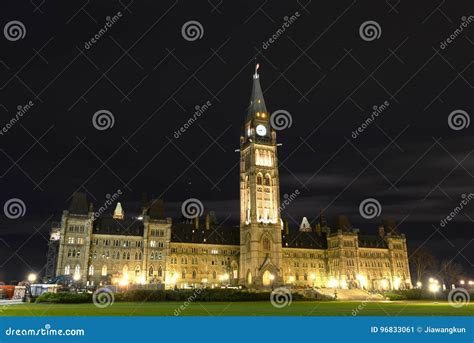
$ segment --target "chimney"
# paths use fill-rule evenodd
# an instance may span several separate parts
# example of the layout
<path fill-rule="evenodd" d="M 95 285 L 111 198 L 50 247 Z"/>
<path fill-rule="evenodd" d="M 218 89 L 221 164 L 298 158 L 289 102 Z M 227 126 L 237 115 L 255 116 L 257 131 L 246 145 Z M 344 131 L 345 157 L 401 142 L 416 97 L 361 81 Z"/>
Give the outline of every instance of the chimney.
<path fill-rule="evenodd" d="M 320 210 L 320 214 L 319 218 L 320 226 L 323 227 L 327 227 L 327 219 L 325 214 L 323 210 Z"/>
<path fill-rule="evenodd" d="M 210 230 L 211 226 L 211 220 L 210 215 L 208 212 L 205 217 L 205 228 L 206 230 Z"/>
<path fill-rule="evenodd" d="M 199 223 L 200 225 L 199 220 L 199 216 L 196 216 L 194 219 L 194 227 L 195 229 L 199 229 Z"/>
<path fill-rule="evenodd" d="M 319 223 L 315 226 L 314 231 L 319 236 L 321 236 L 321 225 Z"/>
<path fill-rule="evenodd" d="M 384 237 L 385 235 L 385 229 L 383 225 L 380 225 L 378 229 L 378 230 L 380 237 Z"/>

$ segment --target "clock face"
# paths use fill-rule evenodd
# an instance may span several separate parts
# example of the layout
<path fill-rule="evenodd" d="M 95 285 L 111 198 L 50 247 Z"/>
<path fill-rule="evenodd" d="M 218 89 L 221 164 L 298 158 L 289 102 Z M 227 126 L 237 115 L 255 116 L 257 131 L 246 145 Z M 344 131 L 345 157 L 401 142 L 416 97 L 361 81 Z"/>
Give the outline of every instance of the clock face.
<path fill-rule="evenodd" d="M 265 126 L 260 124 L 261 125 L 257 125 L 256 129 L 256 133 L 260 136 L 264 136 L 266 134 L 267 130 Z"/>

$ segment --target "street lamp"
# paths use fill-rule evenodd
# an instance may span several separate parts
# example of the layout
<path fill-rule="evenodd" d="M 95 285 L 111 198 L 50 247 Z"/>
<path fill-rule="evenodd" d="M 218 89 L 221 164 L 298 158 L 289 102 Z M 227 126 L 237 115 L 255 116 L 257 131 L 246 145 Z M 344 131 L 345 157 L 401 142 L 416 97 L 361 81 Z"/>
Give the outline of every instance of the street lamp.
<path fill-rule="evenodd" d="M 465 284 L 465 281 L 464 280 L 460 280 L 460 284 L 463 285 Z"/>
<path fill-rule="evenodd" d="M 419 280 L 416 285 L 417 285 L 418 288 L 421 288 L 422 286 L 422 284 Z"/>
<path fill-rule="evenodd" d="M 33 273 L 30 273 L 27 278 L 30 283 L 34 283 L 37 279 L 37 275 Z"/>

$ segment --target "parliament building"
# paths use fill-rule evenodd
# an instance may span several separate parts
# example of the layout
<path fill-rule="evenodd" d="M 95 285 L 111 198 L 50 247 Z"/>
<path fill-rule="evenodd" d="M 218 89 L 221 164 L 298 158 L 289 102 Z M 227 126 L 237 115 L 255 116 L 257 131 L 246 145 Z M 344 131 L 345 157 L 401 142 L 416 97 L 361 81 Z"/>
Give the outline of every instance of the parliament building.
<path fill-rule="evenodd" d="M 128 285 L 135 284 L 157 285 L 164 288 L 217 287 L 239 286 L 252 289 L 262 289 L 280 286 L 330 288 L 359 288 L 376 291 L 411 288 L 411 284 L 405 235 L 399 233 L 396 224 L 388 220 L 379 225 L 377 234 L 367 235 L 352 227 L 347 217 L 340 216 L 330 223 L 321 212 L 313 226 L 304 217 L 299 227 L 291 227 L 281 217 L 281 209 L 277 152 L 277 134 L 271 124 L 256 67 L 249 107 L 240 139 L 240 226 L 221 226 L 212 212 L 190 219 L 173 220 L 165 215 L 163 200 L 156 199 L 144 204 L 138 215 L 127 217 L 120 203 L 114 204 L 114 213 L 104 213 L 98 217 L 84 193 L 75 193 L 67 210 L 63 211 L 61 221 L 52 231 L 51 240 L 58 242 L 53 267 L 55 276 L 68 276 L 84 285 L 95 286 L 110 284 Z"/>

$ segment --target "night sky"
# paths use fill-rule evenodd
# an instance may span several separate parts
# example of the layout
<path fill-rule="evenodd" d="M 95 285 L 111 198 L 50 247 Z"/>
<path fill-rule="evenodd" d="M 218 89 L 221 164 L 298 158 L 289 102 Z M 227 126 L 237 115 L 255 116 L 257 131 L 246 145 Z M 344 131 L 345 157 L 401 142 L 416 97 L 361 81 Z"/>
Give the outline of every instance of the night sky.
<path fill-rule="evenodd" d="M 220 1 L 37 1 L 2 1 L 0 13 L 0 117 L 0 206 L 0 280 L 22 279 L 29 271 L 41 272 L 45 262 L 50 222 L 59 220 L 74 191 L 86 192 L 97 208 L 105 202 L 107 194 L 123 191 L 120 201 L 127 215 L 135 215 L 143 195 L 165 199 L 167 215 L 179 219 L 181 202 L 193 196 L 203 202 L 205 211 L 214 210 L 221 222 L 237 226 L 239 209 L 238 143 L 249 100 L 256 57 L 260 65 L 259 73 L 268 111 L 285 110 L 291 115 L 292 126 L 278 132 L 281 195 L 301 192 L 282 214 L 294 228 L 305 215 L 314 226 L 320 210 L 324 209 L 330 219 L 345 213 L 362 232 L 375 233 L 382 219 L 394 217 L 407 237 L 410 253 L 420 245 L 434 252 L 438 260 L 455 260 L 472 276 L 474 257 L 474 204 L 469 203 L 443 228 L 439 222 L 474 191 L 474 124 L 468 125 L 472 116 L 474 18 L 450 42 L 443 44 L 473 14 L 471 1 L 355 1 L 320 2 Z M 366 198 L 376 198 L 381 204 L 381 216 L 365 220 L 359 212 L 359 204 Z M 98 131 L 92 123 L 95 112 L 108 110 L 114 118 L 113 127 Z M 6 218 L 4 206 L 11 199 L 22 199 L 26 212 L 17 219 Z M 182 26 L 189 21 L 197 21 L 202 27 L 199 37 L 183 37 Z M 3 29 L 13 20 L 24 25 L 24 37 L 11 37 Z M 361 36 L 359 29 L 366 21 L 374 21 L 380 28 L 375 37 Z M 374 107 L 389 104 L 355 139 L 353 134 L 371 115 Z M 200 106 L 211 104 L 178 138 L 174 136 Z M 17 108 L 30 103 L 34 104 L 9 129 L 5 126 L 16 116 Z M 115 14 L 117 19 L 94 43 L 90 41 Z M 284 32 L 276 33 L 289 20 Z"/>

